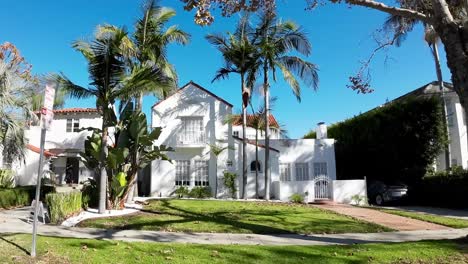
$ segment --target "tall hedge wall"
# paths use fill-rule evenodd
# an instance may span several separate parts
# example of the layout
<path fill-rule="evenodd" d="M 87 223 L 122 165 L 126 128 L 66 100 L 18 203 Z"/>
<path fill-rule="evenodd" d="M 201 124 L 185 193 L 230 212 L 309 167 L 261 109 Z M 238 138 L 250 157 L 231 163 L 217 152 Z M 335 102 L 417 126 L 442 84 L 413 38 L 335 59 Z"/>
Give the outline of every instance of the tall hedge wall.
<path fill-rule="evenodd" d="M 376 179 L 388 181 L 400 180 L 409 184 L 417 182 L 423 177 L 428 167 L 444 148 L 447 142 L 443 118 L 443 110 L 440 98 L 434 97 L 424 99 L 408 98 L 403 101 L 393 102 L 342 122 L 330 126 L 328 130 L 328 136 L 337 140 L 335 147 L 338 179 L 357 179 L 365 176 L 369 179 Z M 315 132 L 311 132 L 304 138 L 315 138 Z"/>

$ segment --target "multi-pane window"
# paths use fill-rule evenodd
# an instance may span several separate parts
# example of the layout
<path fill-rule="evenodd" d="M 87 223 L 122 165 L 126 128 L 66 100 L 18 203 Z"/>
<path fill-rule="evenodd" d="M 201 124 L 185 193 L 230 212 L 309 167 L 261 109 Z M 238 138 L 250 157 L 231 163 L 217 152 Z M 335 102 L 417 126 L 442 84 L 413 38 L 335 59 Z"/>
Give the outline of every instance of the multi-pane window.
<path fill-rule="evenodd" d="M 233 131 L 233 136 L 238 137 L 239 137 L 239 131 Z"/>
<path fill-rule="evenodd" d="M 79 132 L 79 119 L 67 119 L 66 130 L 66 132 Z"/>
<path fill-rule="evenodd" d="M 175 163 L 176 170 L 175 183 L 176 186 L 189 186 L 190 184 L 190 161 L 188 160 L 176 160 Z"/>
<path fill-rule="evenodd" d="M 204 135 L 203 118 L 201 117 L 184 117 L 180 120 L 182 120 L 181 129 L 181 133 L 179 136 L 180 141 L 184 143 L 203 143 L 204 141 Z"/>
<path fill-rule="evenodd" d="M 280 167 L 280 181 L 291 181 L 291 167 L 289 163 L 281 163 L 279 169 Z"/>
<path fill-rule="evenodd" d="M 308 163 L 295 163 L 296 177 L 296 181 L 306 181 L 310 180 L 309 173 L 309 168 Z"/>
<path fill-rule="evenodd" d="M 326 176 L 328 175 L 327 170 L 327 163 L 325 162 L 315 162 L 314 165 L 314 178 L 317 177 L 322 176 Z"/>
<path fill-rule="evenodd" d="M 194 180 L 195 186 L 209 186 L 209 166 L 208 161 L 200 160 L 196 160 L 194 166 L 195 164 L 195 182 Z"/>

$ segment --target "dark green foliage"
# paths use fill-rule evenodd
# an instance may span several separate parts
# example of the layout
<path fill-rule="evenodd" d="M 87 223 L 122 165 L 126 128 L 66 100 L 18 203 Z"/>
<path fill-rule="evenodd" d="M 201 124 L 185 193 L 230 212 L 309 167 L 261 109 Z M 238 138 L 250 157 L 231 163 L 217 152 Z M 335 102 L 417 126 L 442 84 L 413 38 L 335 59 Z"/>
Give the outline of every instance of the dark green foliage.
<path fill-rule="evenodd" d="M 188 197 L 190 192 L 187 187 L 183 186 L 181 186 L 177 188 L 174 193 L 175 193 L 178 198 Z"/>
<path fill-rule="evenodd" d="M 81 192 L 72 192 L 68 193 L 50 193 L 46 195 L 46 202 L 48 206 L 49 210 L 51 223 L 59 224 L 67 218 L 75 214 L 79 213 L 82 209 L 82 196 Z"/>
<path fill-rule="evenodd" d="M 418 185 L 411 189 L 408 194 L 412 202 L 423 205 L 442 207 L 468 208 L 468 202 L 467 198 L 468 190 L 468 171 L 461 169 L 453 169 L 448 172 L 439 172 L 426 175 Z"/>
<path fill-rule="evenodd" d="M 300 194 L 296 193 L 294 194 L 290 197 L 290 201 L 294 203 L 304 203 L 304 196 Z"/>
<path fill-rule="evenodd" d="M 223 175 L 223 180 L 224 184 L 229 190 L 231 194 L 231 197 L 234 198 L 236 197 L 236 193 L 237 189 L 236 188 L 235 183 L 237 176 L 237 174 L 230 172 L 225 171 Z"/>
<path fill-rule="evenodd" d="M 328 132 L 329 137 L 337 140 L 335 145 L 337 172 L 337 179 L 359 179 L 365 176 L 369 179 L 375 179 L 392 181 L 401 180 L 409 184 L 415 184 L 425 175 L 426 169 L 443 149 L 447 141 L 443 119 L 443 110 L 439 97 L 422 99 L 409 98 L 403 101 L 394 102 L 350 119 L 336 124 L 329 127 Z M 315 138 L 315 133 L 311 132 L 304 138 Z"/>
<path fill-rule="evenodd" d="M 194 198 L 206 198 L 211 197 L 211 188 L 209 187 L 203 187 L 200 186 L 192 188 L 189 193 L 188 192 L 189 197 Z"/>
<path fill-rule="evenodd" d="M 29 205 L 31 201 L 30 191 L 28 188 L 20 187 L 19 188 L 5 189 L 0 189 L 0 208 L 7 209 L 16 207 L 20 207 Z"/>
<path fill-rule="evenodd" d="M 6 169 L 0 169 L 0 188 L 13 188 L 15 184 L 14 173 L 12 170 Z"/>
<path fill-rule="evenodd" d="M 84 184 L 82 190 L 81 189 L 82 195 L 82 206 L 85 210 L 91 207 L 92 208 L 97 208 L 99 200 L 99 191 L 96 180 L 92 179 L 88 179 Z"/>

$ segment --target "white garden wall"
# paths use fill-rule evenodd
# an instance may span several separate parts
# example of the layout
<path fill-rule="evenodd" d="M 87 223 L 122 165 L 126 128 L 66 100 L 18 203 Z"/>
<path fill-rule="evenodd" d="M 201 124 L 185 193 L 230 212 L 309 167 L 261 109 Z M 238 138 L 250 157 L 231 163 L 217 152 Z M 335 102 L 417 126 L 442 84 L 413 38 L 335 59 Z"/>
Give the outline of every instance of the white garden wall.
<path fill-rule="evenodd" d="M 367 202 L 367 186 L 365 180 L 333 180 L 332 183 L 333 201 L 339 203 L 352 204 L 352 197 L 355 195 L 364 196 Z"/>

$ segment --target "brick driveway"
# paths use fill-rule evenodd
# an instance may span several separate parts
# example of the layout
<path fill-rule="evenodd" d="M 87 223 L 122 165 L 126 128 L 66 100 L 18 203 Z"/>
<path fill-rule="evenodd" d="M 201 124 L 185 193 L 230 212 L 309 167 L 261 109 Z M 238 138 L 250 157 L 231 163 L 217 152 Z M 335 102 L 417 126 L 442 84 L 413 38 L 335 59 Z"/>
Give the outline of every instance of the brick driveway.
<path fill-rule="evenodd" d="M 317 204 L 313 206 L 323 209 L 332 211 L 340 214 L 349 216 L 358 219 L 384 226 L 395 230 L 402 231 L 427 230 L 439 230 L 450 229 L 449 227 L 414 219 L 391 214 L 390 214 L 376 210 L 361 207 L 357 207 L 349 205 L 339 204 Z"/>

